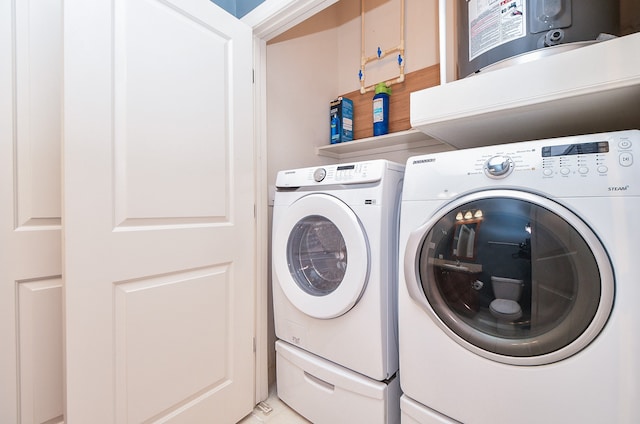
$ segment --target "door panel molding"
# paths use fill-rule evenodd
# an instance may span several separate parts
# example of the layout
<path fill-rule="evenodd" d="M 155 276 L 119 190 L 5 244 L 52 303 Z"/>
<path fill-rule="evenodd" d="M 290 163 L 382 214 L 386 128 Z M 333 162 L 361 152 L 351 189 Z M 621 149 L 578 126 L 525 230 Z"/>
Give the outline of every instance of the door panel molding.
<path fill-rule="evenodd" d="M 89 2 L 85 0 L 65 0 L 65 32 L 73 35 L 65 39 L 64 165 L 66 346 L 67 382 L 67 415 L 70 421 L 99 423 L 159 421 L 166 422 L 237 422 L 254 407 L 255 269 L 256 265 L 255 180 L 252 93 L 252 30 L 212 3 L 199 0 Z"/>
<path fill-rule="evenodd" d="M 4 342 L 0 354 L 0 423 L 62 423 L 63 401 L 61 239 L 61 168 L 60 164 L 62 51 L 62 1 L 40 2 L 36 1 L 0 0 L 0 253 L 0 337 Z"/>

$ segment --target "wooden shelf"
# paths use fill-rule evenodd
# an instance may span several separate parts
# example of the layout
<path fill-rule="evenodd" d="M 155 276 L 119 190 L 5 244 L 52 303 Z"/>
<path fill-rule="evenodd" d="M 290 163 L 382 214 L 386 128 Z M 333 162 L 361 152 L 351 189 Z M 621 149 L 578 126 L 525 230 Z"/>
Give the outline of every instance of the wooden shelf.
<path fill-rule="evenodd" d="M 373 137 L 365 138 L 348 142 L 318 147 L 316 147 L 316 154 L 337 159 L 343 159 L 361 156 L 367 154 L 375 154 L 444 144 L 413 128 L 409 130 Z"/>

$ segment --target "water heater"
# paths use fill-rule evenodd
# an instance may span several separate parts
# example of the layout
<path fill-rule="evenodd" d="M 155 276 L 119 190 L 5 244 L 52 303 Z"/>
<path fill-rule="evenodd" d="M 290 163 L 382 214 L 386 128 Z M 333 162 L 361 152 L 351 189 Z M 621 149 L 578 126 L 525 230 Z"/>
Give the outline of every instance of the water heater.
<path fill-rule="evenodd" d="M 620 27 L 620 0 L 458 0 L 457 16 L 458 58 L 458 76 L 462 78 L 483 70 L 496 63 L 510 59 L 522 58 L 529 54 L 544 55 L 594 42 L 600 39 L 619 35 Z"/>

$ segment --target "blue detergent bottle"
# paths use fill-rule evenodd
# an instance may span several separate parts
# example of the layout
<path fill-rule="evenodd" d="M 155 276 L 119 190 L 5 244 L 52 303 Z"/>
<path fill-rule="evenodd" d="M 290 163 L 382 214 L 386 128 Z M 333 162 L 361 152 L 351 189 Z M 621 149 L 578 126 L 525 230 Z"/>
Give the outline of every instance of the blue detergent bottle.
<path fill-rule="evenodd" d="M 373 98 L 373 136 L 383 135 L 388 133 L 389 113 L 389 97 L 391 93 L 391 88 L 386 86 L 386 83 L 382 82 L 376 85 L 375 90 L 375 94 Z"/>
<path fill-rule="evenodd" d="M 340 131 L 339 120 L 337 114 L 333 115 L 332 115 L 330 123 L 330 142 L 331 144 L 335 144 L 340 142 Z"/>

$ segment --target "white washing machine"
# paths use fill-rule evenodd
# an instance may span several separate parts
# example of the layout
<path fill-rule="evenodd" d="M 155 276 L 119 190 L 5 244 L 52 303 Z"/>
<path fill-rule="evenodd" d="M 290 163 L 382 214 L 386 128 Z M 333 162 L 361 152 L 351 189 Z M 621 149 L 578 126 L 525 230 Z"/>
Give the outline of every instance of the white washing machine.
<path fill-rule="evenodd" d="M 633 130 L 518 143 L 413 157 L 408 160 L 401 206 L 399 304 L 400 362 L 403 422 L 526 423 L 640 423 L 640 361 L 640 336 L 636 323 L 640 318 L 639 262 L 640 218 L 640 162 L 640 131 Z"/>
<path fill-rule="evenodd" d="M 330 381 L 330 371 L 323 371 L 322 376 L 314 375 L 315 362 L 307 359 L 310 354 L 327 361 L 327 370 L 334 366 L 336 379 L 345 369 L 364 376 L 367 382 L 376 386 L 374 393 L 386 410 L 399 413 L 397 322 L 397 234 L 399 218 L 399 206 L 404 170 L 404 166 L 383 160 L 282 171 L 278 173 L 274 200 L 272 257 L 274 314 L 276 336 L 291 346 L 279 346 L 277 359 L 278 395 L 301 414 L 322 421 L 322 416 L 294 401 L 304 390 L 307 398 L 338 385 L 345 389 L 344 383 Z M 349 382 L 357 392 L 362 385 L 354 379 L 340 379 Z M 320 413 L 331 409 L 330 405 L 315 404 Z M 365 403 L 350 402 L 352 409 L 366 408 Z M 294 363 L 299 379 L 289 378 Z M 299 354 L 296 361 L 290 360 L 297 350 Z M 381 422 L 395 422 L 381 416 Z M 300 387 L 301 382 L 308 386 Z"/>

